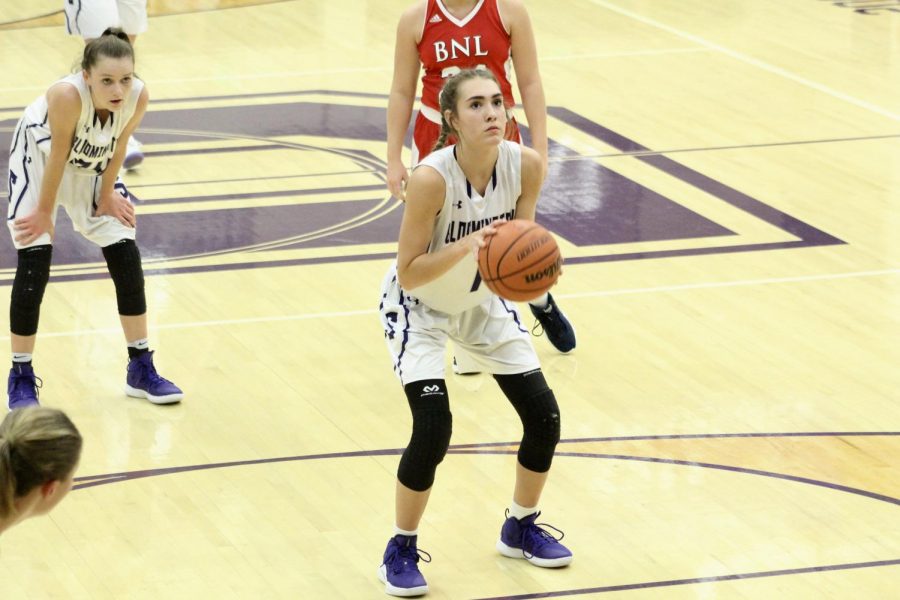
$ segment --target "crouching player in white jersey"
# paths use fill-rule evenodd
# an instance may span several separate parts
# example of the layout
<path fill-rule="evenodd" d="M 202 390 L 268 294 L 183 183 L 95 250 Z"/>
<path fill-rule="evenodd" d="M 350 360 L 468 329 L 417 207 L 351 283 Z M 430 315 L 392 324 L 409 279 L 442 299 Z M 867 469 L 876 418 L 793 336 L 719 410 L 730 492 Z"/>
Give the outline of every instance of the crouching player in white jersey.
<path fill-rule="evenodd" d="M 177 403 L 182 397 L 181 390 L 156 372 L 148 345 L 144 279 L 139 250 L 135 243 L 135 211 L 124 185 L 117 175 L 124 159 L 127 140 L 143 117 L 148 101 L 148 90 L 134 74 L 134 52 L 125 32 L 111 28 L 84 47 L 82 70 L 53 84 L 46 93 L 27 107 L 15 130 L 10 153 L 8 225 L 19 257 L 11 296 L 10 322 L 13 363 L 8 382 L 9 409 L 37 404 L 38 381 L 31 364 L 37 330 L 40 307 L 49 277 L 57 204 L 62 204 L 78 232 L 101 248 L 115 286 L 120 319 L 128 346 L 126 393 L 158 404 Z"/>
<path fill-rule="evenodd" d="M 406 596 L 426 594 L 428 587 L 418 567 L 417 534 L 438 466 L 448 449 L 452 426 L 445 376 L 445 347 L 451 339 L 493 376 L 521 419 L 524 433 L 518 453 L 515 490 L 496 548 L 507 557 L 523 558 L 540 567 L 561 567 L 572 561 L 572 553 L 535 522 L 541 495 L 560 434 L 559 406 L 545 380 L 529 336 L 515 307 L 489 291 L 479 278 L 474 254 L 506 219 L 533 219 L 542 179 L 542 161 L 535 151 L 503 139 L 507 117 L 500 88 L 494 76 L 486 70 L 464 70 L 447 81 L 439 97 L 443 123 L 439 147 L 453 133 L 459 142 L 428 155 L 413 171 L 407 191 L 396 262 L 384 278 L 380 314 L 394 368 L 403 386 L 414 418 L 411 439 L 399 463 L 396 488 L 396 519 L 394 536 L 389 540 L 379 573 L 389 595 Z"/>

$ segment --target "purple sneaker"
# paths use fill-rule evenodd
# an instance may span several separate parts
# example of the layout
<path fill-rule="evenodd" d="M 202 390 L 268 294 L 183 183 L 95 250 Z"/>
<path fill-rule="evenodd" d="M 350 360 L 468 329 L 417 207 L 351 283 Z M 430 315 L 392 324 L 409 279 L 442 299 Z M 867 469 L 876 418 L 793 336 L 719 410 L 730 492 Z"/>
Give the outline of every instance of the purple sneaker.
<path fill-rule="evenodd" d="M 183 392 L 173 383 L 159 375 L 154 366 L 152 358 L 153 352 L 146 352 L 130 360 L 127 367 L 127 376 L 125 390 L 128 396 L 144 398 L 155 404 L 169 404 L 179 402 L 183 397 Z"/>
<path fill-rule="evenodd" d="M 34 373 L 32 365 L 24 364 L 16 364 L 10 371 L 8 381 L 8 406 L 9 410 L 13 410 L 30 406 L 39 406 L 38 395 L 37 389 L 42 386 L 42 381 Z"/>
<path fill-rule="evenodd" d="M 505 556 L 512 558 L 524 558 L 534 565 L 542 567 L 561 567 L 569 564 L 572 560 L 573 556 L 571 551 L 558 541 L 565 535 L 561 531 L 547 524 L 535 524 L 539 512 L 520 519 L 508 517 L 502 526 L 500 538 L 496 546 L 498 551 Z M 556 538 L 541 527 L 549 527 L 560 534 L 560 539 Z"/>
<path fill-rule="evenodd" d="M 389 540 L 384 555 L 382 564 L 379 570 L 379 578 L 385 585 L 385 592 L 390 595 L 403 597 L 418 596 L 426 594 L 428 590 L 427 584 L 417 565 L 420 558 L 426 562 L 430 562 L 431 556 L 426 552 L 418 550 L 416 544 L 417 536 L 406 536 L 398 534 Z"/>

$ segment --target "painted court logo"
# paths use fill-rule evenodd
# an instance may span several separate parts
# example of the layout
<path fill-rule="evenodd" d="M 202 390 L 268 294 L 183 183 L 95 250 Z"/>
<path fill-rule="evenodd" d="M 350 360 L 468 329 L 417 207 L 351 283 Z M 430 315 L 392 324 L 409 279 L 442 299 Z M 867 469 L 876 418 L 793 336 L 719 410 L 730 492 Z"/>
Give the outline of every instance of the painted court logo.
<path fill-rule="evenodd" d="M 303 90 L 261 95 L 216 96 L 197 100 L 198 106 L 185 107 L 179 98 L 158 100 L 142 124 L 145 153 L 159 159 L 130 190 L 140 199 L 140 234 L 145 274 L 225 270 L 394 258 L 403 205 L 387 193 L 384 182 L 385 99 L 367 94 Z M 567 264 L 629 260 L 843 244 L 841 240 L 662 155 L 638 156 L 634 159 L 646 179 L 659 188 L 672 179 L 706 193 L 703 206 L 689 208 L 567 147 L 557 140 L 550 140 L 567 158 L 556 164 L 544 186 L 538 222 L 567 242 Z M 53 262 L 67 267 L 66 273 L 53 277 L 71 279 L 106 276 L 105 265 L 97 263 L 96 247 L 66 225 L 67 215 L 60 213 L 54 242 L 66 250 Z M 654 153 L 648 148 L 563 107 L 548 105 L 548 115 L 562 136 L 577 134 L 599 140 L 622 152 Z M 193 188 L 165 185 L 166 160 L 189 166 L 205 164 L 217 152 L 260 165 L 247 173 L 223 174 L 222 179 L 184 181 Z M 444 236 L 448 244 L 488 224 L 456 207 Z M 350 173 L 340 184 L 327 185 L 302 169 L 285 171 L 284 165 L 328 164 L 320 174 Z M 11 282 L 17 265 L 15 252 L 0 253 L 0 282 Z M 713 218 L 723 203 L 738 212 L 740 228 L 726 227 Z M 774 240 L 753 235 L 753 222 L 767 223 L 784 235 Z M 540 255 L 546 246 L 528 244 L 515 250 L 531 257 Z M 0 147 L 10 147 L 13 122 L 6 130 L 0 128 Z M 531 280 L 548 280 L 559 266 L 531 274 Z M 7 171 L 8 155 L 0 152 L 0 172 Z M 627 246 L 654 242 L 655 249 Z M 88 154 L 100 152 L 83 145 Z M 512 220 L 515 212 L 499 216 Z M 669 240 L 682 245 L 664 247 Z"/>

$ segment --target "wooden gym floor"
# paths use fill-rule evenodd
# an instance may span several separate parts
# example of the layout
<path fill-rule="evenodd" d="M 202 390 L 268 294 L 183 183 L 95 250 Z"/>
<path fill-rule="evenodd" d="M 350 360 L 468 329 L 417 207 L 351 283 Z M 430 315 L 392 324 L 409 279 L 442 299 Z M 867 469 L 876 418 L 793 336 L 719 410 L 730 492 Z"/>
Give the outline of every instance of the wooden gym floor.
<path fill-rule="evenodd" d="M 554 296 L 578 329 L 578 348 L 564 357 L 540 337 L 534 342 L 562 408 L 564 434 L 542 504 L 542 519 L 565 531 L 576 560 L 564 570 L 543 570 L 498 556 L 493 547 L 511 491 L 518 421 L 489 376 L 448 376 L 456 431 L 420 531 L 420 546 L 434 557 L 423 569 L 435 598 L 891 598 L 900 570 L 900 8 L 893 2 L 778 1 L 526 0 L 535 28 L 547 100 L 553 156 L 537 219 L 558 235 L 567 264 Z M 397 18 L 409 0 L 150 1 L 150 29 L 137 40 L 138 69 L 153 99 L 140 131 L 147 162 L 124 180 L 140 201 L 138 240 L 144 254 L 153 346 L 160 371 L 187 391 L 182 405 L 160 408 L 122 395 L 126 353 L 101 255 L 58 220 L 53 277 L 45 299 L 35 360 L 44 404 L 67 410 L 86 437 L 77 488 L 49 517 L 26 522 L 0 539 L 0 592 L 3 598 L 381 598 L 384 590 L 374 575 L 392 526 L 394 473 L 411 424 L 404 396 L 391 370 L 376 313 L 380 280 L 392 257 L 402 206 L 384 191 L 384 118 Z M 73 65 L 82 43 L 65 35 L 59 0 L 0 5 L 0 145 L 6 147 L 22 108 Z M 16 253 L 4 234 L 0 256 L 1 312 L 6 312 Z"/>

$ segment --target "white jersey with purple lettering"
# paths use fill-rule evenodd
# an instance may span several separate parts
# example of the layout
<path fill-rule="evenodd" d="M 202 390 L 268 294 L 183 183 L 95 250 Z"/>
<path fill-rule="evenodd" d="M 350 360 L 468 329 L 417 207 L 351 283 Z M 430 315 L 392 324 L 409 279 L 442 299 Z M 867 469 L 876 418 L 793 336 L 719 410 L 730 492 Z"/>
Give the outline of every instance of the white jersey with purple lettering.
<path fill-rule="evenodd" d="M 470 184 L 455 158 L 455 146 L 444 148 L 427 156 L 416 168 L 431 167 L 440 173 L 446 184 L 444 203 L 437 219 L 428 251 L 433 252 L 462 238 L 499 219 L 511 220 L 515 218 L 517 202 L 521 194 L 521 145 L 504 140 L 500 143 L 498 158 L 483 196 Z M 478 305 L 490 296 L 491 292 L 481 281 L 474 255 L 468 255 L 442 276 L 408 293 L 432 308 L 450 314 L 456 314 Z"/>
<path fill-rule="evenodd" d="M 135 113 L 138 101 L 144 86 L 143 82 L 134 77 L 130 92 L 121 109 L 109 112 L 104 122 L 96 113 L 87 83 L 80 71 L 62 79 L 55 84 L 71 85 L 78 90 L 81 100 L 81 111 L 75 128 L 72 145 L 57 193 L 57 202 L 65 207 L 76 229 L 86 237 L 100 246 L 112 244 L 121 239 L 134 239 L 134 229 L 126 227 L 110 216 L 93 216 L 100 189 L 100 179 L 107 167 L 124 129 Z M 51 136 L 47 95 L 42 95 L 27 107 L 15 130 L 10 148 L 8 225 L 12 231 L 14 219 L 34 213 L 38 205 L 44 171 L 53 141 Z M 28 246 L 51 244 L 49 234 L 44 234 Z M 116 188 L 128 198 L 127 191 L 121 181 L 117 181 Z"/>
<path fill-rule="evenodd" d="M 462 351 L 480 371 L 496 374 L 519 374 L 539 368 L 540 364 L 532 345 L 528 329 L 524 326 L 515 306 L 489 291 L 479 277 L 475 257 L 469 254 L 446 273 L 429 283 L 409 291 L 400 288 L 394 262 L 383 280 L 379 309 L 382 326 L 395 373 L 404 385 L 415 381 L 444 378 L 446 366 L 445 357 L 447 342 L 452 341 L 458 351 Z M 435 251 L 497 220 L 514 218 L 521 191 L 521 145 L 503 140 L 491 180 L 482 196 L 470 185 L 456 160 L 453 146 L 430 154 L 416 168 L 432 167 L 440 173 L 447 185 L 444 203 L 438 216 L 428 251 Z"/>
<path fill-rule="evenodd" d="M 105 122 L 101 122 L 95 110 L 90 91 L 81 71 L 60 80 L 57 84 L 64 82 L 71 85 L 77 89 L 81 98 L 81 111 L 76 127 L 72 146 L 67 162 L 67 170 L 79 174 L 96 176 L 103 173 L 115 149 L 117 141 L 125 127 L 135 113 L 137 103 L 144 86 L 141 80 L 133 78 L 130 94 L 125 100 L 120 110 L 109 113 Z M 37 146 L 44 154 L 49 155 L 51 143 L 47 96 L 42 95 L 26 108 L 20 127 L 32 135 Z"/>

